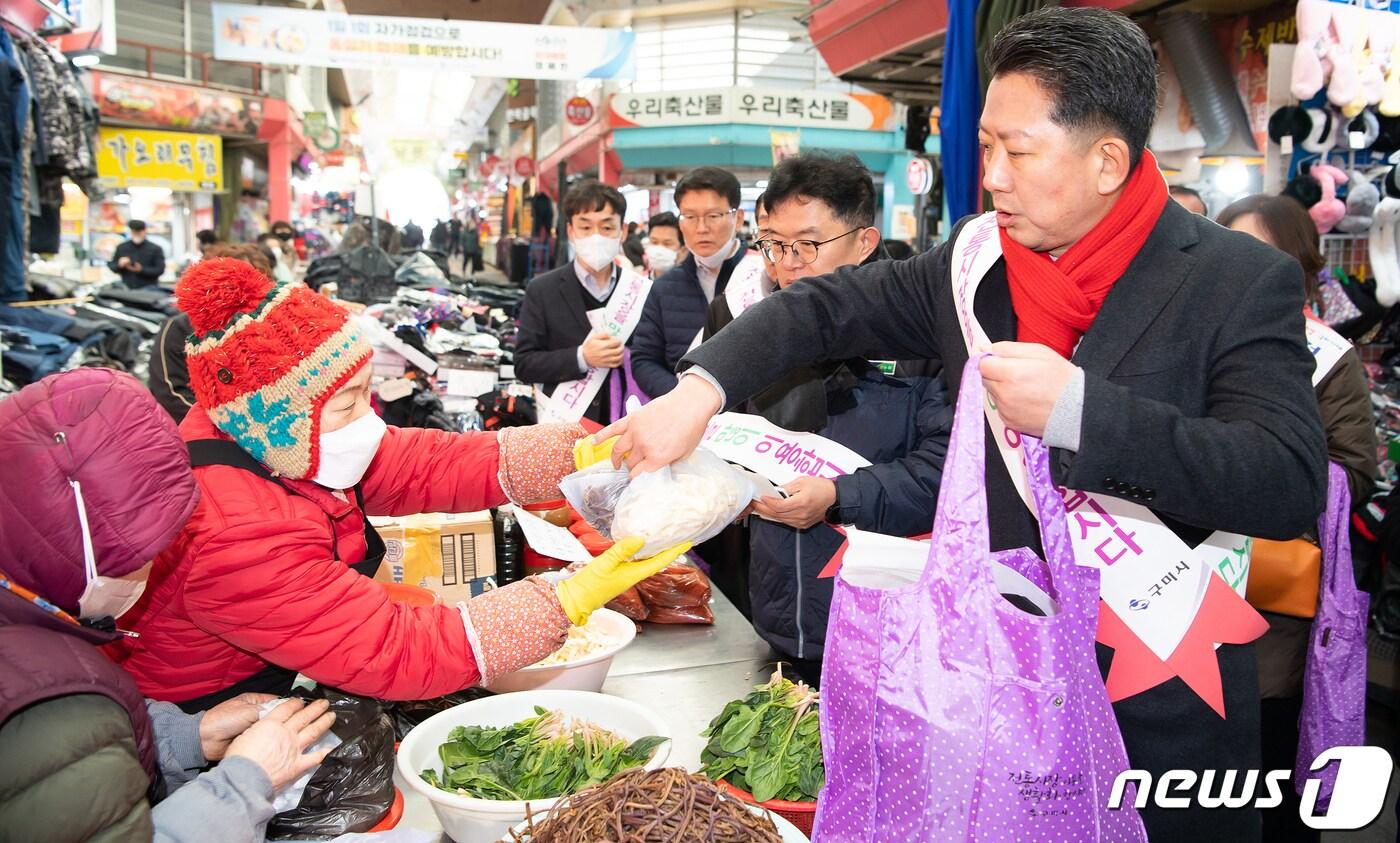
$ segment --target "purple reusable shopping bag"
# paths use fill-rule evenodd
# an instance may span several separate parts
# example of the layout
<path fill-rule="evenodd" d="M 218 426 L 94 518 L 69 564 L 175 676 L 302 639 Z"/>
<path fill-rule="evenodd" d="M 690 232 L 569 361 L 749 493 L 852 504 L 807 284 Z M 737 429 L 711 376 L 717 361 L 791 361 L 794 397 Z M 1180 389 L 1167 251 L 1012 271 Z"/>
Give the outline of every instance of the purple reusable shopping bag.
<path fill-rule="evenodd" d="M 1311 630 L 1305 672 L 1302 710 L 1299 721 L 1299 742 L 1293 782 L 1301 796 L 1313 759 L 1331 747 L 1363 745 L 1365 736 L 1366 630 L 1369 598 L 1355 586 L 1350 543 L 1350 496 L 1344 470 L 1334 463 L 1329 468 L 1329 498 L 1326 510 L 1319 520 L 1319 536 L 1323 554 L 1318 606 Z M 1335 763 L 1316 776 L 1322 781 L 1316 805 L 1320 810 L 1329 804 L 1338 769 Z"/>
<path fill-rule="evenodd" d="M 610 410 L 609 423 L 615 422 L 627 414 L 626 402 L 629 398 L 636 398 L 640 404 L 648 404 L 649 398 L 637 387 L 633 374 L 630 355 L 630 349 L 624 348 L 623 366 L 621 368 L 622 379 L 612 375 L 609 379 Z M 621 380 L 625 379 L 626 384 L 625 389 Z"/>
<path fill-rule="evenodd" d="M 1146 835 L 1129 785 L 1120 811 L 1105 808 L 1116 776 L 1127 767 L 1126 753 L 1094 656 L 1098 606 L 1098 571 L 1075 564 L 1063 503 L 1050 479 L 1047 451 L 1037 440 L 1027 438 L 1030 482 L 1039 517 L 1046 564 L 1024 549 L 998 554 L 990 552 L 985 484 L 984 392 L 977 355 L 965 367 L 927 560 L 919 580 L 905 587 L 874 588 L 850 582 L 847 562 L 835 585 L 822 681 L 821 732 L 826 772 L 813 835 L 815 843 L 889 843 L 893 841 L 1005 843 L 1143 843 Z M 994 585 L 993 565 L 1002 561 L 1013 569 L 1044 565 L 1057 614 L 1036 618 L 1005 601 Z"/>

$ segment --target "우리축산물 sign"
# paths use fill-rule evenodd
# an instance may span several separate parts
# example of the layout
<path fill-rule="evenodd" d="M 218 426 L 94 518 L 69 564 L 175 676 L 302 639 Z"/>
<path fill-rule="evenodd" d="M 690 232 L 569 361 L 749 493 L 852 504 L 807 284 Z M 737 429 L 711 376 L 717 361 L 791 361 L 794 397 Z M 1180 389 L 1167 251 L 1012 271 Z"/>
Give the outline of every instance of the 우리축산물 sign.
<path fill-rule="evenodd" d="M 856 130 L 887 130 L 893 127 L 893 108 L 890 101 L 878 95 L 753 88 L 723 88 L 666 93 L 614 94 L 610 101 L 610 125 L 614 128 L 643 128 L 667 126 L 737 123 L 780 126 L 785 129 L 808 128 L 826 128 Z"/>

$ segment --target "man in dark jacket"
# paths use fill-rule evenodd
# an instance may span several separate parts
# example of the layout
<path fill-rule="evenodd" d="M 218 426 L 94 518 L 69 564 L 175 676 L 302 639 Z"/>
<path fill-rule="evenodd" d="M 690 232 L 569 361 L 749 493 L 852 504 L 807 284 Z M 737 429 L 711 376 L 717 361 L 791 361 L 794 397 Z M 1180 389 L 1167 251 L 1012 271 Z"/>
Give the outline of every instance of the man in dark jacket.
<path fill-rule="evenodd" d="M 608 377 L 582 415 L 600 423 L 609 422 L 611 379 L 627 377 L 623 370 L 625 338 L 620 339 L 594 327 L 590 312 L 607 308 L 623 272 L 614 261 L 620 253 L 623 234 L 622 218 L 627 206 L 620 192 L 595 180 L 587 180 L 569 189 L 560 210 L 567 220 L 569 236 L 576 255 L 575 261 L 530 280 L 521 308 L 515 356 L 515 375 L 521 382 L 535 384 L 546 396 L 553 395 L 561 383 L 578 381 L 595 368 L 609 370 Z"/>
<path fill-rule="evenodd" d="M 804 366 L 755 398 L 746 409 L 786 429 L 816 433 L 845 446 L 872 463 L 836 480 L 804 476 L 785 485 L 787 499 L 759 498 L 749 525 L 751 533 L 750 602 L 754 627 L 810 684 L 818 685 L 834 579 L 818 577 L 845 539 L 831 524 L 850 524 L 863 530 L 902 536 L 926 532 L 931 524 L 952 419 L 942 384 L 922 370 L 918 376 L 896 377 L 892 366 L 854 357 Z M 808 153 L 787 158 L 774 168 L 761 201 L 766 209 L 757 245 L 781 288 L 849 266 L 873 262 L 882 255 L 880 233 L 874 226 L 876 193 L 870 173 L 857 159 Z M 733 319 L 724 296 L 712 303 L 711 316 Z"/>
<path fill-rule="evenodd" d="M 128 224 L 130 239 L 118 245 L 108 266 L 114 272 L 118 273 L 126 286 L 134 289 L 156 285 L 165 268 L 165 256 L 160 246 L 146 239 L 146 223 L 141 220 L 131 220 Z"/>
<path fill-rule="evenodd" d="M 1054 482 L 1068 489 L 1136 504 L 1190 548 L 1215 531 L 1288 540 L 1308 529 L 1324 506 L 1327 450 L 1310 379 L 1315 363 L 1304 341 L 1302 271 L 1292 257 L 1188 212 L 1172 201 L 1145 145 L 1156 107 L 1155 59 L 1146 35 L 1128 19 L 1102 10 L 1049 8 L 1020 17 L 1000 31 L 988 55 L 991 80 L 981 118 L 984 186 L 992 193 L 997 215 L 964 219 L 948 244 L 904 262 L 886 261 L 803 282 L 769 297 L 685 359 L 678 388 L 597 435 L 621 435 L 613 450 L 639 472 L 678 460 L 698 443 L 713 412 L 750 397 L 802 364 L 859 354 L 940 359 L 946 384 L 955 391 L 969 358 L 964 321 L 982 326 L 994 353 L 980 364 L 990 397 L 1008 430 L 1045 438 Z M 1222 716 L 1179 676 L 1170 674 L 1113 704 L 1130 765 L 1159 777 L 1172 770 L 1260 769 L 1259 695 L 1253 645 L 1226 643 L 1205 656 L 1218 671 Z M 1162 809 L 1150 803 L 1141 813 L 1150 839 L 1260 841 L 1260 816 L 1254 807 Z M 985 477 L 991 550 L 1040 546 L 1037 524 L 1015 487 L 997 441 L 989 435 Z M 979 279 L 963 267 L 974 246 L 960 236 L 974 231 L 978 249 L 1002 246 Z M 1098 648 L 1100 669 L 1145 647 L 1123 638 L 1130 649 Z M 1258 615 L 1238 616 L 1242 627 L 1258 631 Z M 1221 596 L 1232 612 L 1241 612 L 1238 598 Z M 1076 270 L 1082 266 L 1103 268 L 1091 279 Z"/>
<path fill-rule="evenodd" d="M 758 260 L 757 256 L 742 249 L 736 235 L 743 220 L 740 184 L 732 174 L 716 167 L 701 167 L 688 173 L 677 183 L 674 196 L 678 207 L 681 232 L 689 255 L 683 262 L 658 279 L 651 292 L 633 340 L 633 369 L 639 387 L 653 399 L 676 387 L 675 366 L 688 349 L 694 345 L 705 324 L 708 304 L 724 291 L 735 268 L 745 259 Z"/>

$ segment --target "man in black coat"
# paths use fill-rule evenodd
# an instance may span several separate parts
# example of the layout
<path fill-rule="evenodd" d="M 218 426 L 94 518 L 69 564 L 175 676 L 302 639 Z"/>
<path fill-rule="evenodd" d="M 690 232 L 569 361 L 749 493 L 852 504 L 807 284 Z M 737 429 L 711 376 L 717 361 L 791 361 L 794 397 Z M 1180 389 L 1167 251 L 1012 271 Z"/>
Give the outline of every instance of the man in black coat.
<path fill-rule="evenodd" d="M 156 285 L 165 268 L 165 256 L 160 246 L 146 239 L 146 223 L 141 220 L 131 220 L 128 224 L 131 238 L 118 245 L 108 266 L 114 272 L 118 273 L 126 286 L 133 289 Z"/>
<path fill-rule="evenodd" d="M 1284 540 L 1310 528 L 1323 506 L 1326 490 L 1326 445 L 1310 380 L 1315 363 L 1304 341 L 1300 268 L 1289 256 L 1193 215 L 1166 199 L 1163 185 L 1159 215 L 1066 358 L 1046 345 L 1014 342 L 1024 324 L 1002 258 L 983 277 L 970 309 L 995 344 L 981 366 L 988 390 L 1007 428 L 1047 439 L 1054 481 L 1061 487 L 1143 503 L 1190 547 L 1215 530 Z M 1099 9 L 1051 9 L 1024 16 L 1002 30 L 988 55 L 992 78 L 981 119 L 984 185 L 992 194 L 1003 242 L 1057 259 L 1109 217 L 1140 163 L 1156 105 L 1155 62 L 1145 34 L 1127 19 Z M 956 392 L 968 357 L 954 297 L 952 252 L 964 220 L 950 243 L 904 262 L 883 261 L 797 284 L 766 299 L 683 360 L 678 388 L 597 435 L 622 435 L 613 451 L 638 472 L 678 460 L 698 443 L 712 413 L 750 397 L 800 365 L 851 355 L 941 359 L 949 392 Z M 1260 769 L 1259 696 L 1253 646 L 1224 644 L 1215 651 L 1223 689 L 1223 719 L 1177 676 L 1114 704 L 1131 765 L 1159 777 L 1170 770 Z M 1204 840 L 1259 841 L 1258 810 L 1193 807 L 1163 811 L 1150 801 L 1142 815 L 1153 843 Z M 1040 546 L 1037 528 L 989 435 L 986 467 L 991 549 Z M 1106 671 L 1114 651 L 1098 647 L 1100 668 Z"/>
<path fill-rule="evenodd" d="M 570 188 L 560 209 L 568 221 L 568 233 L 576 255 L 575 260 L 529 281 L 521 308 L 515 355 L 515 376 L 522 382 L 536 384 L 546 395 L 553 395 L 559 384 L 580 379 L 595 367 L 611 370 L 608 379 L 623 377 L 624 342 L 592 327 L 588 312 L 606 307 L 616 289 L 622 271 L 614 262 L 620 252 L 623 235 L 622 217 L 626 209 L 625 199 L 616 189 L 591 179 Z M 611 383 L 606 381 L 583 415 L 604 425 L 609 420 Z"/>

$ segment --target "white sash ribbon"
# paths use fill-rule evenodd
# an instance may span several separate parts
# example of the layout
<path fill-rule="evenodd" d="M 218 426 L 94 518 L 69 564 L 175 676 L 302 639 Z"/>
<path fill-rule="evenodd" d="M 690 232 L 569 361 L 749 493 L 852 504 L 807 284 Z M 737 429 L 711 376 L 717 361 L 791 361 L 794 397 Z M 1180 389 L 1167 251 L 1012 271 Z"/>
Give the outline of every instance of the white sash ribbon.
<path fill-rule="evenodd" d="M 588 311 L 588 318 L 596 333 L 601 331 L 626 343 L 639 323 L 644 305 L 653 282 L 643 275 L 623 268 L 615 288 L 605 307 Z M 591 367 L 581 379 L 558 384 L 552 394 L 546 394 L 539 384 L 534 386 L 539 422 L 577 422 L 582 418 L 613 369 Z"/>
<path fill-rule="evenodd" d="M 730 412 L 714 416 L 702 437 L 701 444 L 725 460 L 742 466 L 778 485 L 782 485 L 804 476 L 832 479 L 851 473 L 870 464 L 863 456 L 841 444 L 814 433 L 794 432 L 777 426 L 761 416 Z"/>
<path fill-rule="evenodd" d="M 1317 386 L 1336 366 L 1347 351 L 1353 348 L 1352 343 L 1323 323 L 1310 317 L 1305 319 L 1305 325 L 1307 345 L 1315 360 L 1315 367 L 1312 379 L 1313 386 Z"/>

